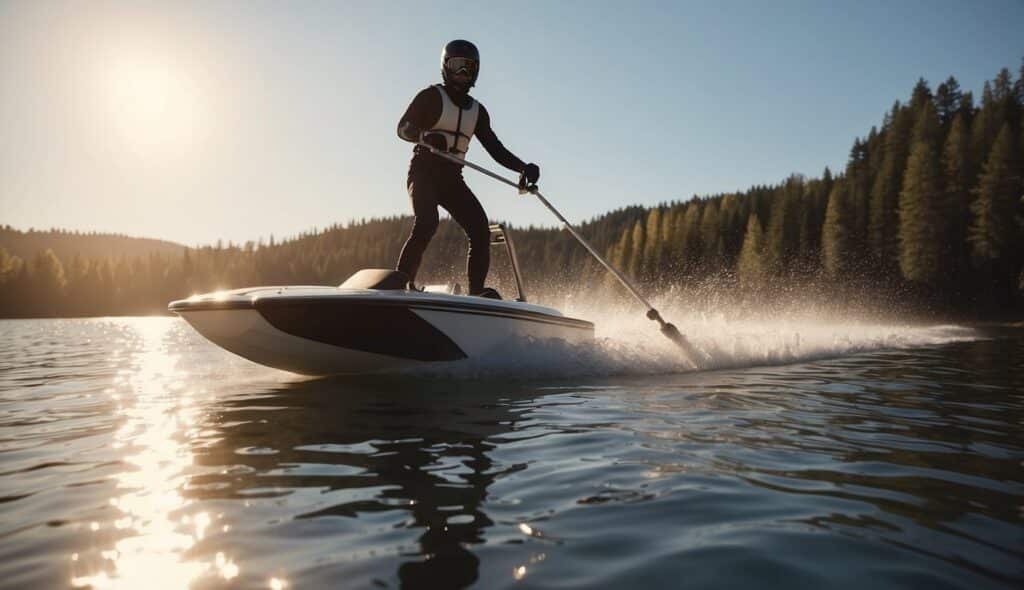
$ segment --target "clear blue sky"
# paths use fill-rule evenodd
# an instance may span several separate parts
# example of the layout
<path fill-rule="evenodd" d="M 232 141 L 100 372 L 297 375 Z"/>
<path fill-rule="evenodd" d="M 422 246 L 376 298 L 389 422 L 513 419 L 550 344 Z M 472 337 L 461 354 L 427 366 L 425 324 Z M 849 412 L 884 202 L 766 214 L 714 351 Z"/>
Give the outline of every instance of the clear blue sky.
<path fill-rule="evenodd" d="M 825 166 L 842 168 L 854 137 L 865 134 L 897 99 L 906 100 L 918 76 L 935 86 L 951 74 L 974 93 L 1003 66 L 1018 74 L 1024 50 L 1024 2 L 1017 0 L 954 1 L 534 2 L 35 2 L 25 0 L 0 2 L 0 223 L 27 227 L 111 231 L 196 244 L 288 235 L 350 219 L 411 213 L 403 182 L 411 147 L 395 138 L 394 125 L 415 92 L 438 79 L 439 50 L 450 38 L 470 38 L 482 52 L 482 71 L 474 95 L 489 108 L 497 134 L 516 155 L 541 164 L 543 192 L 576 222 L 618 207 L 683 199 L 777 182 L 795 171 L 817 177 Z M 519 224 L 554 224 L 541 205 L 470 171 L 465 174 L 491 217 Z M 496 166 L 475 141 L 469 156 L 487 166 Z"/>

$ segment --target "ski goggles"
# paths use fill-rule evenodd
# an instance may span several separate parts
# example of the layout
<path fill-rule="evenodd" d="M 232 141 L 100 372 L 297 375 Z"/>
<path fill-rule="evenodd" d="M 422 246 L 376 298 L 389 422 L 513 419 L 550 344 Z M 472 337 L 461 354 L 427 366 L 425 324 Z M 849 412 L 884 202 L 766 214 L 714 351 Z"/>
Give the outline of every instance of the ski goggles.
<path fill-rule="evenodd" d="M 453 73 L 458 73 L 463 70 L 464 70 L 471 75 L 477 73 L 479 68 L 479 61 L 469 58 L 453 57 L 446 60 L 446 68 Z"/>

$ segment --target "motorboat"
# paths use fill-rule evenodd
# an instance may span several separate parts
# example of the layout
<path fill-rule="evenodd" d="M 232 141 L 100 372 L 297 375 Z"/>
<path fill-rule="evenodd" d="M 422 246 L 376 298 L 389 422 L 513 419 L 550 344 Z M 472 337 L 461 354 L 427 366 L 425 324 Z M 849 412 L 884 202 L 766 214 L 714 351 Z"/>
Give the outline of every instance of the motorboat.
<path fill-rule="evenodd" d="M 278 286 L 245 288 L 198 295 L 169 303 L 168 307 L 214 344 L 251 361 L 279 369 L 309 375 L 355 374 L 389 372 L 420 367 L 430 364 L 487 358 L 513 344 L 555 340 L 574 344 L 593 340 L 594 326 L 590 321 L 567 317 L 555 309 L 527 302 L 510 232 L 502 224 L 491 225 L 491 246 L 503 246 L 509 256 L 517 290 L 515 300 L 503 300 L 460 294 L 458 286 L 431 286 L 422 290 L 409 288 L 407 275 L 392 269 L 361 269 L 339 286 Z"/>

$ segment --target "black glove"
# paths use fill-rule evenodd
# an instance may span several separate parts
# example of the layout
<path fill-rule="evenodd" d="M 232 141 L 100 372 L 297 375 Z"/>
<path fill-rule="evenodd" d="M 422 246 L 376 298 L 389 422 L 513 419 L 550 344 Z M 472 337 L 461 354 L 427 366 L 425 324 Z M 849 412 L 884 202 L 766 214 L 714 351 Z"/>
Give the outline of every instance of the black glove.
<path fill-rule="evenodd" d="M 533 163 L 528 163 L 530 164 L 526 164 L 522 172 L 526 179 L 529 184 L 536 184 L 539 179 L 540 171 L 539 166 Z"/>
<path fill-rule="evenodd" d="M 442 152 L 447 152 L 448 150 L 447 142 L 444 136 L 438 133 L 427 133 L 422 136 L 421 141 Z"/>

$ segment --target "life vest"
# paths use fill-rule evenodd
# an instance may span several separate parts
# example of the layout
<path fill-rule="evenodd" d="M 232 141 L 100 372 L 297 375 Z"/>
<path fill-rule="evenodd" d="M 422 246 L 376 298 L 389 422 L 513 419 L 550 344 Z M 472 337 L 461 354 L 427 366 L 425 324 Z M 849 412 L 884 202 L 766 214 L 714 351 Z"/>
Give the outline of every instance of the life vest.
<path fill-rule="evenodd" d="M 438 120 L 428 131 L 442 134 L 446 139 L 449 152 L 464 158 L 467 151 L 478 120 L 479 112 L 479 103 L 470 97 L 471 105 L 467 108 L 461 108 L 453 102 L 441 84 L 433 86 L 440 92 L 442 99 L 442 111 Z"/>

